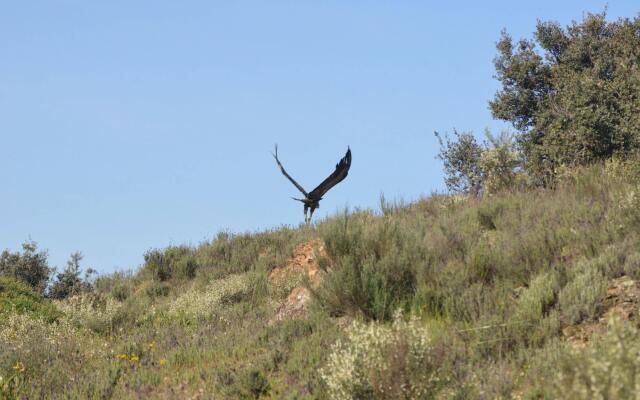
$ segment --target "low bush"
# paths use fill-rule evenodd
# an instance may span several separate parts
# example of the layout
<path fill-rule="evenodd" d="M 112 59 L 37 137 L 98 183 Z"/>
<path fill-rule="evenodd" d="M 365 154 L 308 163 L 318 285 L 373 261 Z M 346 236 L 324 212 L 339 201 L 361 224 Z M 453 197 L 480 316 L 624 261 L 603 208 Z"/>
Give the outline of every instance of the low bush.
<path fill-rule="evenodd" d="M 106 334 L 111 332 L 114 317 L 122 305 L 121 303 L 109 297 L 98 293 L 86 293 L 86 294 L 70 297 L 55 303 L 58 307 L 65 315 L 66 319 L 73 323 L 78 327 L 84 327 L 101 334 Z"/>
<path fill-rule="evenodd" d="M 144 289 L 144 292 L 149 298 L 154 299 L 161 297 L 167 296 L 170 291 L 170 286 L 167 282 L 157 281 L 148 282 Z"/>
<path fill-rule="evenodd" d="M 43 319 L 48 322 L 55 322 L 62 314 L 52 303 L 23 282 L 19 282 L 11 278 L 0 276 L 0 319 L 6 318 L 9 315 L 14 313 L 21 314 L 27 314 L 35 318 Z"/>
<path fill-rule="evenodd" d="M 589 260 L 585 260 L 577 265 L 573 276 L 559 294 L 558 304 L 561 314 L 563 322 L 570 325 L 578 323 L 584 320 L 592 320 L 601 315 L 604 299 L 608 285 L 606 277 L 595 262 Z"/>
<path fill-rule="evenodd" d="M 611 321 L 610 330 L 585 348 L 570 347 L 563 353 L 554 375 L 550 377 L 553 398 L 576 399 L 633 399 L 637 397 L 640 378 L 640 347 L 639 332 L 637 328 L 630 324 L 617 321 Z"/>
<path fill-rule="evenodd" d="M 179 246 L 175 247 L 169 247 L 164 250 L 153 249 L 148 251 L 144 254 L 145 263 L 142 270 L 151 275 L 152 278 L 161 281 L 166 281 L 172 278 L 181 279 L 191 279 L 195 277 L 198 266 L 193 255 L 193 249 L 186 246 Z"/>
<path fill-rule="evenodd" d="M 130 271 L 128 272 L 115 272 L 109 275 L 98 276 L 94 282 L 94 287 L 97 293 L 109 294 L 115 299 L 119 301 L 124 301 L 132 294 L 133 288 L 136 284 L 134 280 L 134 273 Z"/>
<path fill-rule="evenodd" d="M 240 388 L 239 392 L 241 398 L 252 399 L 257 399 L 269 393 L 270 386 L 269 382 L 261 371 L 256 369 L 252 369 L 242 374 L 239 382 Z"/>
<path fill-rule="evenodd" d="M 110 354 L 102 342 L 63 318 L 52 323 L 26 314 L 12 314 L 3 318 L 0 327 L 0 376 L 7 377 L 11 382 L 6 388 L 10 392 L 14 384 L 20 384 L 18 398 L 56 398 L 62 393 L 68 394 L 75 393 L 70 397 L 83 398 L 99 397 L 104 378 L 100 371 L 108 369 Z M 69 386 L 71 382 L 87 382 L 82 388 Z M 0 397 L 6 394 L 0 383 Z M 33 384 L 36 382 L 46 382 L 46 384 Z"/>
<path fill-rule="evenodd" d="M 301 229 L 295 230 L 288 227 L 281 227 L 280 229 L 257 233 L 232 234 L 225 232 L 219 232 L 215 239 L 201 244 L 195 251 L 196 262 L 200 267 L 201 273 L 214 278 L 221 278 L 227 275 L 236 274 L 258 269 L 268 271 L 284 264 L 291 255 L 296 245 L 313 237 L 313 232 L 307 229 Z"/>
<path fill-rule="evenodd" d="M 424 260 L 424 256 L 416 242 L 415 233 L 388 217 L 383 217 L 384 221 L 367 224 L 363 220 L 371 217 L 366 214 L 359 215 L 345 215 L 323 225 L 321 229 L 327 255 L 331 263 L 331 273 L 324 279 L 320 288 L 314 291 L 316 299 L 333 315 L 360 314 L 372 319 L 389 320 L 394 310 L 400 307 L 408 308 L 416 287 L 416 266 Z"/>
<path fill-rule="evenodd" d="M 192 287 L 180 295 L 168 305 L 168 311 L 170 315 L 184 315 L 195 318 L 204 318 L 211 316 L 216 307 L 224 303 L 233 303 L 233 299 L 243 295 L 249 290 L 247 277 L 240 275 L 232 275 L 223 279 L 215 280 L 202 289 Z"/>
<path fill-rule="evenodd" d="M 332 348 L 326 366 L 320 371 L 326 385 L 329 397 L 333 399 L 352 399 L 356 398 L 381 399 L 410 399 L 433 398 L 448 384 L 448 359 L 451 355 L 439 347 L 430 328 L 414 317 L 406 321 L 401 313 L 397 313 L 391 325 L 375 323 L 365 324 L 355 321 L 348 330 L 346 340 L 337 342 Z"/>

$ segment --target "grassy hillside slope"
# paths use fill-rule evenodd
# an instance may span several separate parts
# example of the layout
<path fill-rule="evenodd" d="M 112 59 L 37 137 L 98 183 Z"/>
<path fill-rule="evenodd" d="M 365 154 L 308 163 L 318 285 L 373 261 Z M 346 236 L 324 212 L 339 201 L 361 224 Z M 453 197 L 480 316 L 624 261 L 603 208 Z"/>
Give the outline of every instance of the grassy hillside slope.
<path fill-rule="evenodd" d="M 53 303 L 0 280 L 0 398 L 388 398 L 597 398 L 633 398 L 640 376 L 637 293 L 640 270 L 640 165 L 615 161 L 572 172 L 561 179 L 556 188 L 514 192 L 477 199 L 434 195 L 409 205 L 382 203 L 380 212 L 358 210 L 346 212 L 312 226 L 241 235 L 223 234 L 194 248 L 181 246 L 146 252 L 144 268 L 132 274 L 119 273 L 96 280 L 96 293 Z M 316 242 L 313 262 L 318 271 L 311 280 L 302 268 L 273 280 L 273 270 L 287 265 L 299 245 Z M 296 313 L 280 313 L 292 294 L 311 293 L 311 301 L 299 305 Z"/>

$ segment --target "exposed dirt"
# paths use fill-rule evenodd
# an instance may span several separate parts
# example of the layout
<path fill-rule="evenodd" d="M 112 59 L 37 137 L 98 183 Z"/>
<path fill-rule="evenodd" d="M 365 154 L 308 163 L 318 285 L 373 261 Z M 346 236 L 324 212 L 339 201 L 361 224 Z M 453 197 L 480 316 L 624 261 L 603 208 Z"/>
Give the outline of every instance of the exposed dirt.
<path fill-rule="evenodd" d="M 626 275 L 611 281 L 607 291 L 607 296 L 604 301 L 604 305 L 605 311 L 602 317 L 597 321 L 592 321 L 566 327 L 562 329 L 562 334 L 567 341 L 579 346 L 583 346 L 588 343 L 593 334 L 604 332 L 611 317 L 616 317 L 626 321 L 637 319 L 640 306 L 640 284 Z"/>
<path fill-rule="evenodd" d="M 308 289 L 300 286 L 299 287 L 295 287 L 285 301 L 281 304 L 276 313 L 274 320 L 279 321 L 286 319 L 294 319 L 303 318 L 306 316 L 308 303 L 310 299 L 310 293 Z"/>
<path fill-rule="evenodd" d="M 299 245 L 294 249 L 293 256 L 287 262 L 285 266 L 273 268 L 269 276 L 269 281 L 274 284 L 280 283 L 287 278 L 306 272 L 309 278 L 313 282 L 317 282 L 318 278 L 318 268 L 317 261 L 314 256 L 314 251 L 321 255 L 325 255 L 324 244 L 319 240 L 313 240 Z"/>
<path fill-rule="evenodd" d="M 314 240 L 298 245 L 294 250 L 293 255 L 283 267 L 277 267 L 272 270 L 269 276 L 270 283 L 277 285 L 289 278 L 305 274 L 307 275 L 312 284 L 317 284 L 320 278 L 318 266 L 315 254 L 325 255 L 324 244 L 319 240 Z M 298 286 L 293 288 L 286 300 L 278 307 L 274 320 L 279 321 L 286 319 L 304 318 L 306 315 L 311 294 L 307 288 Z"/>

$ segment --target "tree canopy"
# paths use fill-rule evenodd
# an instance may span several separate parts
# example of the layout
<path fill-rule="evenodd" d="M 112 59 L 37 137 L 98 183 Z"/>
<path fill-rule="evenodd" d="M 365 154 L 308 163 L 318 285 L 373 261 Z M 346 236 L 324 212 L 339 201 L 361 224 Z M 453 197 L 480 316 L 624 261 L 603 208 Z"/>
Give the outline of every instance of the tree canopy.
<path fill-rule="evenodd" d="M 516 44 L 505 30 L 497 44 L 498 55 L 495 59 L 496 77 L 503 85 L 489 105 L 494 117 L 510 122 L 518 132 L 517 141 L 526 161 L 526 167 L 534 178 L 542 180 L 552 177 L 559 166 L 582 165 L 614 156 L 627 156 L 640 148 L 640 16 L 633 19 L 623 19 L 607 22 L 605 13 L 586 15 L 582 22 L 574 22 L 565 28 L 554 22 L 538 22 L 533 40 L 521 39 Z"/>
<path fill-rule="evenodd" d="M 30 241 L 26 241 L 22 244 L 23 252 L 11 252 L 5 249 L 0 255 L 0 276 L 8 276 L 25 283 L 35 289 L 39 293 L 43 295 L 47 286 L 52 268 L 49 267 L 47 259 L 48 256 L 46 251 L 38 251 L 37 243 Z"/>

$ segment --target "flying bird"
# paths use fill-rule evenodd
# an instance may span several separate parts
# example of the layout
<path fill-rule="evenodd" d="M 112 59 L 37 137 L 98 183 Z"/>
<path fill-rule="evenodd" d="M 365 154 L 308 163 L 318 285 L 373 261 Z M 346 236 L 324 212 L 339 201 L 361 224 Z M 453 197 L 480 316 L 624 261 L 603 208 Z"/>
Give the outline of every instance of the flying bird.
<path fill-rule="evenodd" d="M 292 199 L 302 202 L 304 206 L 305 223 L 309 223 L 316 208 L 319 208 L 319 202 L 328 191 L 337 184 L 346 178 L 351 164 L 351 152 L 349 147 L 344 157 L 336 164 L 335 171 L 314 189 L 310 192 L 306 192 L 304 188 L 293 179 L 285 170 L 278 158 L 277 145 L 275 147 L 275 154 L 272 153 L 280 170 L 285 177 L 304 195 L 304 199 L 300 199 L 292 197 Z M 308 211 L 309 215 L 307 216 Z"/>

